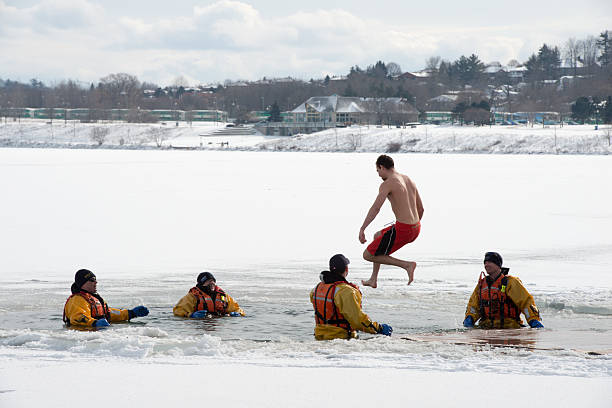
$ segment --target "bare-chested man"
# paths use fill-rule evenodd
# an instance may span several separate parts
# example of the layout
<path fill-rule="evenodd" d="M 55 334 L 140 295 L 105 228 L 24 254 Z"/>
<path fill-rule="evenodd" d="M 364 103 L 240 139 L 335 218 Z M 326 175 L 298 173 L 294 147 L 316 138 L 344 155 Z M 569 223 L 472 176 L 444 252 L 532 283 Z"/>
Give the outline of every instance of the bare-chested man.
<path fill-rule="evenodd" d="M 407 270 L 410 285 L 414 278 L 415 262 L 400 260 L 389 255 L 408 243 L 412 242 L 418 237 L 420 230 L 420 224 L 424 211 L 422 202 L 415 184 L 411 179 L 395 170 L 393 159 L 386 155 L 380 155 L 376 162 L 376 168 L 378 175 L 384 180 L 380 186 L 378 195 L 370 209 L 359 231 L 359 240 L 362 244 L 366 242 L 365 229 L 375 219 L 386 199 L 388 199 L 396 218 L 395 224 L 376 233 L 373 240 L 368 246 L 363 255 L 364 259 L 373 262 L 373 270 L 370 279 L 361 282 L 366 286 L 377 287 L 377 277 L 381 264 L 394 265 Z"/>

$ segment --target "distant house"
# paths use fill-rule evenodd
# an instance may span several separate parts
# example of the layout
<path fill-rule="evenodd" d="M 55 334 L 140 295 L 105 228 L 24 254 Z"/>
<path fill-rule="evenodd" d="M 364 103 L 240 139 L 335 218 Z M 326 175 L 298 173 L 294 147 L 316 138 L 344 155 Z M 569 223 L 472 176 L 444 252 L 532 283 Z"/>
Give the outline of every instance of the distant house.
<path fill-rule="evenodd" d="M 414 80 L 419 78 L 419 76 L 409 72 L 405 72 L 395 77 L 398 79 L 404 80 L 405 79 Z"/>
<path fill-rule="evenodd" d="M 514 83 L 518 83 L 523 81 L 525 76 L 526 71 L 527 73 L 527 68 L 524 66 L 518 66 L 516 67 L 508 67 L 508 76 Z"/>
<path fill-rule="evenodd" d="M 311 133 L 331 128 L 349 126 L 353 124 L 399 125 L 416 122 L 418 118 L 418 113 L 411 103 L 402 98 L 374 98 L 344 97 L 336 95 L 312 97 L 291 111 L 281 113 L 282 122 L 262 122 L 256 125 L 257 130 L 266 135 L 274 135 L 289 136 L 301 133 Z"/>
<path fill-rule="evenodd" d="M 345 97 L 336 95 L 312 97 L 288 113 L 287 120 L 294 122 L 316 122 L 329 123 L 333 125 L 347 125 L 359 123 L 370 123 L 375 124 L 388 123 L 398 124 L 418 121 L 418 113 L 411 103 L 402 98 L 375 98 Z"/>
<path fill-rule="evenodd" d="M 428 99 L 426 103 L 426 107 L 428 111 L 451 111 L 458 101 L 459 97 L 458 94 L 443 94 L 438 96 Z"/>
<path fill-rule="evenodd" d="M 527 69 L 526 67 L 515 64 L 503 66 L 499 61 L 493 61 L 488 64 L 485 68 L 484 72 L 487 77 L 491 80 L 502 77 L 506 77 L 509 82 L 514 84 L 523 81 L 524 76 Z"/>
<path fill-rule="evenodd" d="M 503 72 L 505 71 L 504 67 L 498 61 L 494 61 L 494 62 L 489 63 L 486 67 L 484 72 L 489 76 L 493 76 L 497 75 L 500 71 Z"/>

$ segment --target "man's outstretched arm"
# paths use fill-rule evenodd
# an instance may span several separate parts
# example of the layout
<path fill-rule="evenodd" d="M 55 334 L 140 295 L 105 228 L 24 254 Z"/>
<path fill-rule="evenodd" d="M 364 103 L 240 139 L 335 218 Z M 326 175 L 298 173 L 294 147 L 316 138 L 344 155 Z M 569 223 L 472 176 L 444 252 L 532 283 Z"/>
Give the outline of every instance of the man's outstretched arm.
<path fill-rule="evenodd" d="M 369 224 L 373 221 L 379 212 L 383 204 L 389 193 L 390 192 L 384 182 L 380 187 L 378 196 L 376 198 L 373 204 L 369 210 L 360 229 L 359 236 L 359 240 L 362 244 L 366 242 L 365 234 L 365 230 Z"/>

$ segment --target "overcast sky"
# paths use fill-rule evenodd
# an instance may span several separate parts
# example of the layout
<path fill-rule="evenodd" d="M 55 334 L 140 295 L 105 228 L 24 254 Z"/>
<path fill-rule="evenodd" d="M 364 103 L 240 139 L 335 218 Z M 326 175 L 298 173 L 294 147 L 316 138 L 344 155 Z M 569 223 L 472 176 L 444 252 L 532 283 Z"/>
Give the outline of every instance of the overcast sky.
<path fill-rule="evenodd" d="M 109 73 L 125 72 L 136 75 L 142 81 L 170 85 L 181 75 L 192 85 L 232 80 L 290 76 L 303 79 L 346 74 L 353 65 L 364 67 L 379 60 L 398 63 L 405 72 L 423 69 L 427 57 L 438 55 L 449 61 L 475 52 L 484 62 L 499 61 L 505 64 L 512 58 L 523 62 L 544 43 L 562 46 L 569 37 L 581 39 L 612 28 L 612 0 L 556 1 L 519 0 L 498 2 L 481 0 L 468 1 L 446 0 L 416 2 L 377 0 L 328 1 L 316 0 L 294 2 L 273 0 L 215 1 L 169 0 L 0 0 L 0 78 L 24 81 L 35 78 L 51 83 L 66 79 L 95 82 Z"/>

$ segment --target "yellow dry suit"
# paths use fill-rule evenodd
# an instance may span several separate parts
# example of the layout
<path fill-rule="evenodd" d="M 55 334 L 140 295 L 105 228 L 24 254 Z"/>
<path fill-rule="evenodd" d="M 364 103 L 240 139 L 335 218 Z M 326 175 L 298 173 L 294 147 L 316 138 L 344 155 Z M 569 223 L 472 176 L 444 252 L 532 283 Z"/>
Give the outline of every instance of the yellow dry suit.
<path fill-rule="evenodd" d="M 374 334 L 380 332 L 380 324 L 371 320 L 361 309 L 362 294 L 359 289 L 345 280 L 328 282 L 321 282 L 310 292 L 310 299 L 315 312 L 315 327 L 314 331 L 315 339 L 320 340 L 343 339 L 356 338 L 356 330 Z"/>
<path fill-rule="evenodd" d="M 129 320 L 129 313 L 127 309 L 121 309 L 109 308 L 107 304 L 100 295 L 91 293 L 84 291 L 79 291 L 68 298 L 64 306 L 63 319 L 67 326 L 71 326 L 92 327 L 95 322 L 100 319 L 105 318 L 111 323 Z"/>
<path fill-rule="evenodd" d="M 539 311 L 534 302 L 533 296 L 526 290 L 519 278 L 507 274 L 507 269 L 503 267 L 503 271 L 494 282 L 482 273 L 479 281 L 470 298 L 467 307 L 465 317 L 471 316 L 479 328 L 519 328 L 523 326 L 520 314 L 524 314 L 528 322 L 535 320 L 541 321 Z"/>
<path fill-rule="evenodd" d="M 217 286 L 211 293 L 206 293 L 196 286 L 191 289 L 188 294 L 181 298 L 173 309 L 174 315 L 180 317 L 189 317 L 193 312 L 201 310 L 208 310 L 211 314 L 224 315 L 234 312 L 238 312 L 241 316 L 245 316 L 245 313 L 234 299 Z"/>

